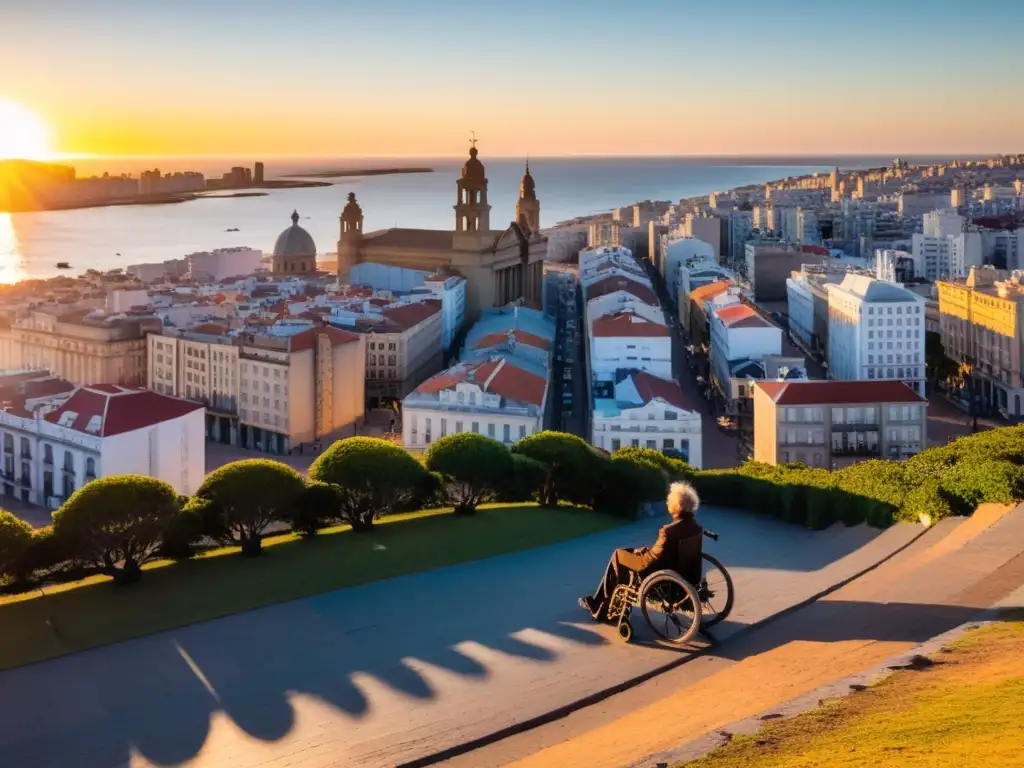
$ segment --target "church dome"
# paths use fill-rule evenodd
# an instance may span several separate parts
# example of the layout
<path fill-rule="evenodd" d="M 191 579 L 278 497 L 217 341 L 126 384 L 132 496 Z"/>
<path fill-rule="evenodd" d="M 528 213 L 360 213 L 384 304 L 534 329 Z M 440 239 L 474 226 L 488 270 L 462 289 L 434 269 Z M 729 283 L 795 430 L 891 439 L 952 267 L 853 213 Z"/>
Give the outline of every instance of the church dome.
<path fill-rule="evenodd" d="M 462 171 L 462 179 L 471 179 L 483 181 L 485 178 L 485 172 L 484 165 L 477 159 L 478 151 L 474 145 L 470 150 L 470 158 L 464 165 Z"/>
<path fill-rule="evenodd" d="M 355 193 L 349 191 L 347 199 L 347 202 L 343 210 L 343 216 L 349 216 L 353 215 L 358 216 L 362 215 L 362 210 L 356 199 Z"/>
<path fill-rule="evenodd" d="M 530 172 L 528 162 L 521 182 L 520 191 L 520 199 L 536 199 L 535 182 Z"/>
<path fill-rule="evenodd" d="M 292 226 L 284 230 L 279 236 L 276 241 L 273 253 L 274 257 L 299 256 L 315 256 L 317 252 L 314 240 L 308 232 L 298 225 L 299 215 L 295 210 L 292 215 Z"/>

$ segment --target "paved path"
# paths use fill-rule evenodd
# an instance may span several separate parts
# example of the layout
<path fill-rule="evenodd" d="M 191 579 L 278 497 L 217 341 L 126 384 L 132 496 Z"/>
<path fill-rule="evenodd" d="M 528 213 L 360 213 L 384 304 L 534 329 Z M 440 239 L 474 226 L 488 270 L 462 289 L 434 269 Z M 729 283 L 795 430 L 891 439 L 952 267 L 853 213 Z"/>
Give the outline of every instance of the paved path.
<path fill-rule="evenodd" d="M 687 743 L 715 744 L 714 734 L 739 720 L 770 712 L 783 703 L 809 693 L 834 680 L 869 669 L 979 615 L 979 611 L 1018 591 L 1024 582 L 1024 507 L 1004 516 L 995 509 L 961 524 L 945 521 L 881 567 L 782 620 L 763 626 L 723 644 L 715 651 L 592 708 L 581 710 L 568 718 L 443 763 L 448 768 L 511 766 L 515 768 L 559 768 L 577 764 L 589 768 L 654 768 L 694 756 Z"/>
<path fill-rule="evenodd" d="M 125 765 L 254 766 L 392 766 L 476 738 L 668 663 L 679 652 L 645 645 L 624 646 L 609 628 L 594 626 L 574 605 L 575 596 L 592 588 L 612 547 L 649 542 L 660 520 L 647 520 L 633 526 L 550 547 L 348 589 L 0 673 L 0 763 L 6 768 L 108 768 Z M 861 527 L 814 533 L 743 513 L 702 510 L 702 520 L 722 536 L 708 547 L 733 570 L 739 596 L 734 620 L 720 628 L 725 634 L 791 604 L 859 570 L 910 540 L 919 529 L 901 526 L 882 533 Z"/>

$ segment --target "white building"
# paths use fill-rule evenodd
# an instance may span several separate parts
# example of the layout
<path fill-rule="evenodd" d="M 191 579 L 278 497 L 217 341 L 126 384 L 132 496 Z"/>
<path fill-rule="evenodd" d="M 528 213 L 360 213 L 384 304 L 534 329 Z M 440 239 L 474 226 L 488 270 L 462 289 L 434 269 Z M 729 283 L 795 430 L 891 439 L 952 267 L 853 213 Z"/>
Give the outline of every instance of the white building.
<path fill-rule="evenodd" d="M 0 412 L 0 426 L 4 450 L 3 495 L 54 509 L 60 506 L 74 491 L 97 477 L 124 474 L 139 474 L 165 481 L 182 494 L 193 495 L 205 477 L 205 434 L 204 409 L 201 404 L 111 384 L 100 384 L 77 389 L 65 401 L 38 405 L 31 411 L 11 409 Z"/>
<path fill-rule="evenodd" d="M 509 444 L 542 430 L 549 385 L 547 370 L 516 356 L 508 355 L 477 361 L 465 361 L 426 380 L 403 399 L 402 406 L 403 445 L 408 449 L 424 450 L 435 440 L 450 434 L 475 432 Z"/>
<path fill-rule="evenodd" d="M 796 210 L 796 241 L 803 244 L 814 245 L 821 245 L 821 238 L 818 218 L 815 210 L 800 207 Z"/>
<path fill-rule="evenodd" d="M 729 213 L 728 222 L 729 244 L 729 260 L 733 265 L 743 261 L 745 253 L 745 245 L 752 236 L 753 222 L 752 212 L 748 210 L 735 210 Z"/>
<path fill-rule="evenodd" d="M 939 237 L 956 236 L 964 231 L 965 219 L 955 210 L 941 209 L 925 213 L 922 218 L 924 237 Z"/>
<path fill-rule="evenodd" d="M 663 451 L 677 451 L 695 468 L 702 468 L 701 416 L 688 401 L 679 386 L 672 380 L 658 377 L 646 372 L 625 372 L 618 380 L 600 385 L 595 391 L 591 430 L 591 445 L 612 452 L 625 447 L 640 447 Z"/>
<path fill-rule="evenodd" d="M 723 391 L 728 390 L 728 383 L 732 377 L 731 371 L 735 363 L 746 360 L 760 360 L 768 356 L 780 356 L 782 351 L 782 330 L 758 314 L 748 303 L 733 303 L 709 312 L 710 336 L 710 362 L 713 373 Z"/>
<path fill-rule="evenodd" d="M 646 285 L 626 277 L 615 275 L 592 283 L 583 291 L 586 304 L 585 317 L 588 327 L 599 317 L 644 306 L 649 309 L 645 313 L 641 307 L 642 314 L 649 319 L 657 318 L 663 322 L 664 317 L 653 289 Z"/>
<path fill-rule="evenodd" d="M 149 304 L 149 292 L 143 289 L 138 290 L 118 290 L 110 291 L 106 297 L 105 308 L 107 312 L 112 315 L 126 313 L 134 308 L 141 307 L 147 307 Z"/>
<path fill-rule="evenodd" d="M 228 247 L 206 252 L 197 252 L 186 256 L 187 272 L 192 279 L 199 279 L 219 281 L 229 277 L 250 275 L 260 268 L 263 255 L 262 251 L 248 247 Z"/>
<path fill-rule="evenodd" d="M 718 255 L 711 244 L 700 239 L 692 237 L 674 237 L 662 236 L 662 275 L 665 280 L 669 296 L 678 296 L 680 286 L 680 271 L 688 264 L 692 265 L 699 262 L 713 268 L 718 268 Z"/>
<path fill-rule="evenodd" d="M 997 265 L 1004 264 L 1006 269 L 1010 271 L 1024 269 L 1024 229 L 1008 230 L 998 230 L 982 229 L 981 233 L 982 243 L 982 256 L 984 263 Z"/>
<path fill-rule="evenodd" d="M 924 277 L 933 281 L 943 279 L 958 279 L 965 278 L 973 266 L 981 266 L 983 262 L 982 234 L 975 230 L 967 230 L 956 235 L 930 236 L 920 233 L 912 234 L 912 254 L 915 276 Z"/>
<path fill-rule="evenodd" d="M 589 361 L 591 374 L 596 379 L 608 379 L 621 369 L 632 369 L 648 371 L 662 378 L 672 378 L 672 340 L 670 332 L 663 322 L 654 322 L 633 312 L 619 312 L 598 318 L 591 323 L 591 332 Z"/>
<path fill-rule="evenodd" d="M 867 380 L 874 379 L 901 380 L 923 395 L 925 374 L 925 298 L 901 287 L 862 275 L 848 275 L 840 285 L 828 285 L 829 307 L 828 354 L 830 378 L 842 380 Z"/>
<path fill-rule="evenodd" d="M 450 350 L 452 344 L 465 321 L 466 305 L 466 279 L 460 276 L 431 275 L 425 280 L 423 289 L 415 291 L 408 297 L 412 300 L 416 300 L 420 297 L 429 298 L 436 298 L 441 301 L 442 323 L 442 344 L 445 351 Z"/>

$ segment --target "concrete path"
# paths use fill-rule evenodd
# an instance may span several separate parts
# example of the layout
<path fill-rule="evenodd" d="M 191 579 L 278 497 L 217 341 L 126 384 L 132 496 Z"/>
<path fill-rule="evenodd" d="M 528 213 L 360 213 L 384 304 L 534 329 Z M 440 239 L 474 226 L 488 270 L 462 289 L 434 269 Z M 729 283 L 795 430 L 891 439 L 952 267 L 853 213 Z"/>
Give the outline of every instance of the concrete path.
<path fill-rule="evenodd" d="M 612 629 L 593 625 L 575 605 L 575 598 L 593 587 L 612 547 L 650 543 L 660 520 L 647 522 L 550 547 L 348 589 L 0 673 L 0 763 L 6 768 L 111 768 L 115 766 L 180 765 L 243 768 L 259 766 L 393 766 L 478 738 L 671 662 L 680 652 L 653 646 L 621 644 Z M 725 635 L 799 601 L 859 571 L 909 542 L 921 529 L 903 525 L 882 533 L 862 527 L 814 533 L 754 515 L 708 509 L 700 512 L 703 523 L 721 534 L 721 541 L 707 545 L 733 572 L 739 597 L 733 619 L 718 632 Z"/>
<path fill-rule="evenodd" d="M 1020 589 L 1024 579 L 1024 507 L 1005 515 L 992 509 L 960 524 L 946 522 L 876 570 L 783 619 L 752 630 L 690 663 L 570 717 L 443 763 L 448 768 L 507 766 L 518 768 L 556 768 L 579 765 L 589 768 L 653 768 L 687 759 L 722 742 L 738 720 L 775 713 L 784 703 L 805 695 L 834 680 L 865 670 L 967 621 Z"/>

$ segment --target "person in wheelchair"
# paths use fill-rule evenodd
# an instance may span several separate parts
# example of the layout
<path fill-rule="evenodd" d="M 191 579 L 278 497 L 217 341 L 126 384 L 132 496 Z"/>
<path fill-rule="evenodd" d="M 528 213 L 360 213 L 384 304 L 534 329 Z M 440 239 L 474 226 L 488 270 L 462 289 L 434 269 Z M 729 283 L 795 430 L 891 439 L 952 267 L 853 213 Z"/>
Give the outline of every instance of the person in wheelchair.
<path fill-rule="evenodd" d="M 596 621 L 606 620 L 609 601 L 617 585 L 629 583 L 631 572 L 643 576 L 654 571 L 665 569 L 673 570 L 693 585 L 701 580 L 702 564 L 702 544 L 703 528 L 696 522 L 695 515 L 700 503 L 696 492 L 688 483 L 676 482 L 671 485 L 667 498 L 667 509 L 673 521 L 661 528 L 653 547 L 628 548 L 616 549 L 611 556 L 603 577 L 594 594 L 579 599 L 579 605 L 588 611 Z"/>

